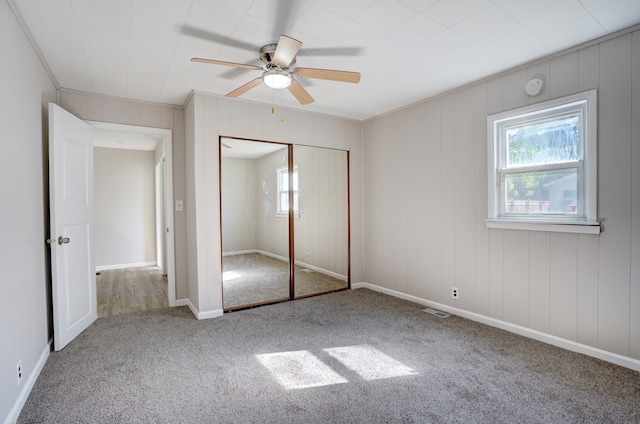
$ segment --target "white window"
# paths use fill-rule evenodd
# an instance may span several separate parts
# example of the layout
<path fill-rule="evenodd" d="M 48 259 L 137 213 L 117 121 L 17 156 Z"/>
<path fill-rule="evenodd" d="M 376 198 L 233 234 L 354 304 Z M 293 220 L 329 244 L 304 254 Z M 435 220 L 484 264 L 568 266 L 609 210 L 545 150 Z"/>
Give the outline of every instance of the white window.
<path fill-rule="evenodd" d="M 489 153 L 488 200 L 488 227 L 552 231 L 599 233 L 596 202 L 597 166 L 596 126 L 597 120 L 597 91 L 586 92 L 488 116 L 488 149 Z"/>
<path fill-rule="evenodd" d="M 277 215 L 288 215 L 289 211 L 289 174 L 288 167 L 283 167 L 277 168 L 278 190 L 278 200 Z M 293 209 L 296 216 L 299 212 L 298 191 L 298 166 L 294 164 L 293 171 Z"/>

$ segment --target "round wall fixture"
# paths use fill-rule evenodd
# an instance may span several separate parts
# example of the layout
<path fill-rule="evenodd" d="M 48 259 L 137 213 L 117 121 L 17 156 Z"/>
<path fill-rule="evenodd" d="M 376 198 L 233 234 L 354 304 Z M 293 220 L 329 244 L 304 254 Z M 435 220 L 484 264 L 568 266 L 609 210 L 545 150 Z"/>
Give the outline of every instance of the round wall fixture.
<path fill-rule="evenodd" d="M 530 96 L 536 96 L 540 94 L 544 89 L 544 80 L 537 78 L 531 80 L 526 84 L 525 89 L 526 93 Z"/>

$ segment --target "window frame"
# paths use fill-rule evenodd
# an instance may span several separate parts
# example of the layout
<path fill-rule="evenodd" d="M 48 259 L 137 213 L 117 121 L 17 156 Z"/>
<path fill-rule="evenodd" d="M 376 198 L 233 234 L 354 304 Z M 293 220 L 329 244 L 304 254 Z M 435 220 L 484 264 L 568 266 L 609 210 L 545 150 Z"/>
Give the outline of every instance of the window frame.
<path fill-rule="evenodd" d="M 286 173 L 288 178 L 289 170 L 289 166 L 281 166 L 276 168 L 277 188 L 277 203 L 276 216 L 281 217 L 287 217 L 289 213 L 289 207 L 283 210 L 281 202 L 282 194 L 286 193 L 289 194 L 289 190 L 283 190 L 281 184 L 282 180 L 281 175 L 282 173 Z M 293 190 L 293 194 L 294 200 L 293 204 L 294 210 L 294 216 L 299 217 L 299 194 L 299 190 L 296 190 L 294 185 Z M 298 165 L 294 163 L 293 168 L 293 174 L 298 174 Z M 298 210 L 295 209 L 296 204 L 298 205 Z M 296 197 L 298 200 L 298 202 L 296 202 Z"/>
<path fill-rule="evenodd" d="M 600 225 L 597 221 L 597 90 L 588 91 L 490 115 L 487 118 L 488 165 L 488 209 L 487 228 L 497 228 L 600 234 Z M 507 167 L 507 141 L 505 135 L 507 130 L 516 126 L 526 126 L 527 122 L 532 125 L 572 115 L 581 116 L 579 156 L 576 160 L 538 165 L 523 165 Z M 514 175 L 530 172 L 537 172 L 575 169 L 577 174 L 577 216 L 572 213 L 561 212 L 540 214 L 512 213 L 506 211 L 506 179 L 508 175 Z"/>

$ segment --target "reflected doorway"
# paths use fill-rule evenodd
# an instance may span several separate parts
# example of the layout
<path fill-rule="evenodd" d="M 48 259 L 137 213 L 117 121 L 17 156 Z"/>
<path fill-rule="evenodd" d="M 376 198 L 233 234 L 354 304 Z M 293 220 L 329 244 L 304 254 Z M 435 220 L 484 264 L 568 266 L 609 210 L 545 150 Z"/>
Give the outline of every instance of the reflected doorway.
<path fill-rule="evenodd" d="M 349 288 L 349 273 L 348 152 L 330 149 L 221 137 L 220 142 L 220 160 L 223 308 L 227 311 L 300 298 Z"/>

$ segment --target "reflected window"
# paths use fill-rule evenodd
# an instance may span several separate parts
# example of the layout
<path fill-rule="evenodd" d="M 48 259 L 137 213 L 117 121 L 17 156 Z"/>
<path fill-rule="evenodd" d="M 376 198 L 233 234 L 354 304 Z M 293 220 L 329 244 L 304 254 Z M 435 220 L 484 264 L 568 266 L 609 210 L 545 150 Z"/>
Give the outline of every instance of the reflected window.
<path fill-rule="evenodd" d="M 289 174 L 288 167 L 277 167 L 278 193 L 278 204 L 277 215 L 287 215 L 289 211 Z M 294 196 L 293 207 L 294 211 L 297 215 L 299 213 L 298 190 L 298 166 L 294 164 L 293 171 L 293 198 Z"/>

